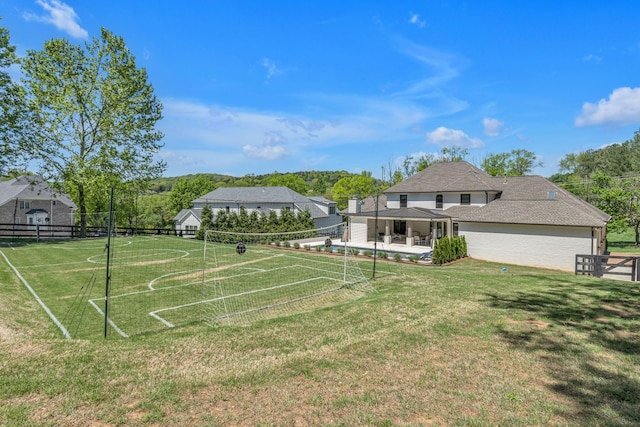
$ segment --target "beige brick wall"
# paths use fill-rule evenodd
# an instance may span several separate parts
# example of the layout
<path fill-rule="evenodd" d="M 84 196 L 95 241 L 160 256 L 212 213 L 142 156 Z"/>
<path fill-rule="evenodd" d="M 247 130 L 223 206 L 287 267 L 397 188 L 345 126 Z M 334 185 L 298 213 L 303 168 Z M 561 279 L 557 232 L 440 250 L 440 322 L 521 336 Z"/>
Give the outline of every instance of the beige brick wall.
<path fill-rule="evenodd" d="M 13 200 L 0 207 L 0 223 L 10 224 L 14 224 L 14 215 L 20 224 L 28 224 L 27 217 L 27 212 L 34 209 L 42 209 L 48 212 L 49 222 L 50 225 L 73 225 L 73 220 L 72 209 L 68 206 L 58 200 L 29 200 L 30 204 L 29 209 L 20 209 L 19 201 Z"/>

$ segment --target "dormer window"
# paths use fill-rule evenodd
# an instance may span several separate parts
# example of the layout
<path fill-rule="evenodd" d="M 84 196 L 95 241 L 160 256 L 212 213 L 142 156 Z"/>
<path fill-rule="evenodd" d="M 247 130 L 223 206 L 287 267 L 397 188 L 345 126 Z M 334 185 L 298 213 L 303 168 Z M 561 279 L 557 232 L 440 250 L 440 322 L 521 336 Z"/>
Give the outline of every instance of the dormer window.
<path fill-rule="evenodd" d="M 470 205 L 471 201 L 470 200 L 470 194 L 461 194 L 460 197 L 460 204 L 463 205 Z"/>
<path fill-rule="evenodd" d="M 442 209 L 443 207 L 443 195 L 441 194 L 437 194 L 436 197 L 436 209 Z"/>
<path fill-rule="evenodd" d="M 407 195 L 405 194 L 401 195 L 400 196 L 400 208 L 406 208 L 407 206 Z"/>

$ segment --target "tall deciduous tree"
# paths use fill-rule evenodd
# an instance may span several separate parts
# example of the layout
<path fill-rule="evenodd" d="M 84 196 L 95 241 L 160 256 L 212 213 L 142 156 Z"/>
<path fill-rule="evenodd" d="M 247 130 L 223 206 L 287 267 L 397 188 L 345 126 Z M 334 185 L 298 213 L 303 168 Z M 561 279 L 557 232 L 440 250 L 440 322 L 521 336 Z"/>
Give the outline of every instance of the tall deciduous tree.
<path fill-rule="evenodd" d="M 452 162 L 461 161 L 465 159 L 469 154 L 469 150 L 465 148 L 457 146 L 452 146 L 450 147 L 443 147 L 441 151 L 439 162 Z"/>
<path fill-rule="evenodd" d="M 28 149 L 41 161 L 41 168 L 45 177 L 72 185 L 74 190 L 71 194 L 78 206 L 81 219 L 82 234 L 86 233 L 87 191 L 93 183 L 117 181 L 123 183 L 160 176 L 166 166 L 165 162 L 155 160 L 154 156 L 161 148 L 162 133 L 154 128 L 161 117 L 162 105 L 154 94 L 145 69 L 136 67 L 135 59 L 126 46 L 124 40 L 103 28 L 99 37 L 81 46 L 70 44 L 66 39 L 53 39 L 45 43 L 43 51 L 28 51 L 23 63 L 24 85 L 27 91 L 27 98 L 36 129 Z"/>
<path fill-rule="evenodd" d="M 636 131 L 633 138 L 622 143 L 609 145 L 605 147 L 595 150 L 591 149 L 583 152 L 567 154 L 560 162 L 559 166 L 561 171 L 567 174 L 582 178 L 587 178 L 596 172 L 601 172 L 610 176 L 623 176 L 640 172 L 640 131 Z"/>
<path fill-rule="evenodd" d="M 337 202 L 339 209 L 343 209 L 347 207 L 349 199 L 354 196 L 361 198 L 361 199 L 374 194 L 377 192 L 375 179 L 371 177 L 371 173 L 366 171 L 359 175 L 345 177 L 336 182 L 332 189 L 333 200 Z"/>
<path fill-rule="evenodd" d="M 201 175 L 198 175 L 192 179 L 181 178 L 173 184 L 170 194 L 169 204 L 175 215 L 183 209 L 187 209 L 192 207 L 192 201 L 212 191 L 216 188 L 216 184 L 205 176 Z"/>
<path fill-rule="evenodd" d="M 289 173 L 290 174 L 276 175 L 272 176 L 266 180 L 265 184 L 268 186 L 284 186 L 300 194 L 305 195 L 309 192 L 309 185 L 300 177 L 296 175 Z"/>
<path fill-rule="evenodd" d="M 394 185 L 407 178 L 423 170 L 436 163 L 463 161 L 469 154 L 468 149 L 457 146 L 453 146 L 449 147 L 443 147 L 439 154 L 433 153 L 429 153 L 421 154 L 418 158 L 411 155 L 404 158 L 402 166 L 402 170 L 399 174 L 395 174 L 400 170 L 396 170 L 390 184 Z"/>
<path fill-rule="evenodd" d="M 415 158 L 412 156 L 408 156 L 404 159 L 402 167 L 404 172 L 404 177 L 408 178 L 416 173 L 421 171 L 427 168 L 432 164 L 437 162 L 438 160 L 435 154 L 431 153 L 426 153 L 428 154 L 423 154 L 417 158 Z M 394 180 L 392 183 L 393 186 L 401 181 Z M 443 155 L 445 150 L 443 147 Z"/>
<path fill-rule="evenodd" d="M 637 177 L 612 177 L 600 172 L 596 172 L 593 176 L 593 186 L 591 190 L 595 196 L 593 203 L 601 209 L 611 215 L 612 219 L 607 226 L 610 231 L 622 231 L 629 227 L 633 227 L 635 234 L 635 244 L 640 245 L 640 179 Z"/>
<path fill-rule="evenodd" d="M 534 168 L 544 165 L 541 161 L 536 161 L 536 154 L 525 149 L 515 149 L 508 153 L 489 154 L 483 161 L 481 167 L 488 173 L 493 176 L 500 176 L 504 175 L 513 176 L 522 176 L 531 173 Z"/>
<path fill-rule="evenodd" d="M 4 27 L 0 27 L 0 175 L 4 175 L 12 169 L 20 168 L 19 162 L 23 157 L 24 151 L 19 150 L 19 143 L 21 139 L 28 138 L 29 123 L 26 113 L 23 88 L 14 82 L 8 72 L 9 67 L 16 64 L 18 60 L 15 54 L 15 46 L 11 45 L 9 31 Z"/>

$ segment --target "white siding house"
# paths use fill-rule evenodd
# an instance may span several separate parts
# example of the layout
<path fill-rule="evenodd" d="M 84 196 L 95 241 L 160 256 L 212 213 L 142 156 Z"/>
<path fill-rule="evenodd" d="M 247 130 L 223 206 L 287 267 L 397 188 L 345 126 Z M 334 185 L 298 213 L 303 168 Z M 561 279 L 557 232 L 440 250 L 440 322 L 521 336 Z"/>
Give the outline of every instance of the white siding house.
<path fill-rule="evenodd" d="M 194 200 L 192 208 L 181 211 L 174 219 L 177 230 L 185 235 L 193 234 L 200 225 L 202 208 L 207 205 L 212 211 L 214 218 L 220 210 L 238 213 L 243 207 L 248 215 L 255 211 L 269 213 L 274 210 L 278 216 L 285 208 L 295 214 L 308 210 L 317 228 L 333 226 L 342 223 L 342 216 L 337 209 L 337 203 L 321 197 L 306 197 L 286 187 L 279 187 L 222 187 Z"/>
<path fill-rule="evenodd" d="M 351 240 L 355 242 L 367 242 L 378 239 L 388 243 L 403 243 L 409 246 L 419 245 L 432 246 L 434 241 L 444 236 L 465 235 L 470 256 L 482 260 L 574 271 L 576 254 L 603 254 L 606 249 L 606 227 L 610 216 L 540 176 L 504 177 L 493 177 L 466 162 L 436 163 L 386 191 L 376 212 L 370 198 L 362 206 L 352 203 L 348 214 L 351 219 Z"/>

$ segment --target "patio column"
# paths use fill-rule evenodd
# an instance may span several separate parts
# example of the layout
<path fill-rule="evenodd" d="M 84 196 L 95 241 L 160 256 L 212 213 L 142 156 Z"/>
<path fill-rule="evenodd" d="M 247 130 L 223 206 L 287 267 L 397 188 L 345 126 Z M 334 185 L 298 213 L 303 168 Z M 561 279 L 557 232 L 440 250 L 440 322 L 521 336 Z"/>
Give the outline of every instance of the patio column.
<path fill-rule="evenodd" d="M 409 246 L 413 246 L 415 242 L 414 241 L 412 227 L 412 221 L 407 221 L 407 226 L 406 245 Z"/>
<path fill-rule="evenodd" d="M 385 223 L 385 229 L 384 242 L 385 244 L 389 244 L 392 242 L 391 229 L 391 222 L 390 220 L 386 220 Z"/>

